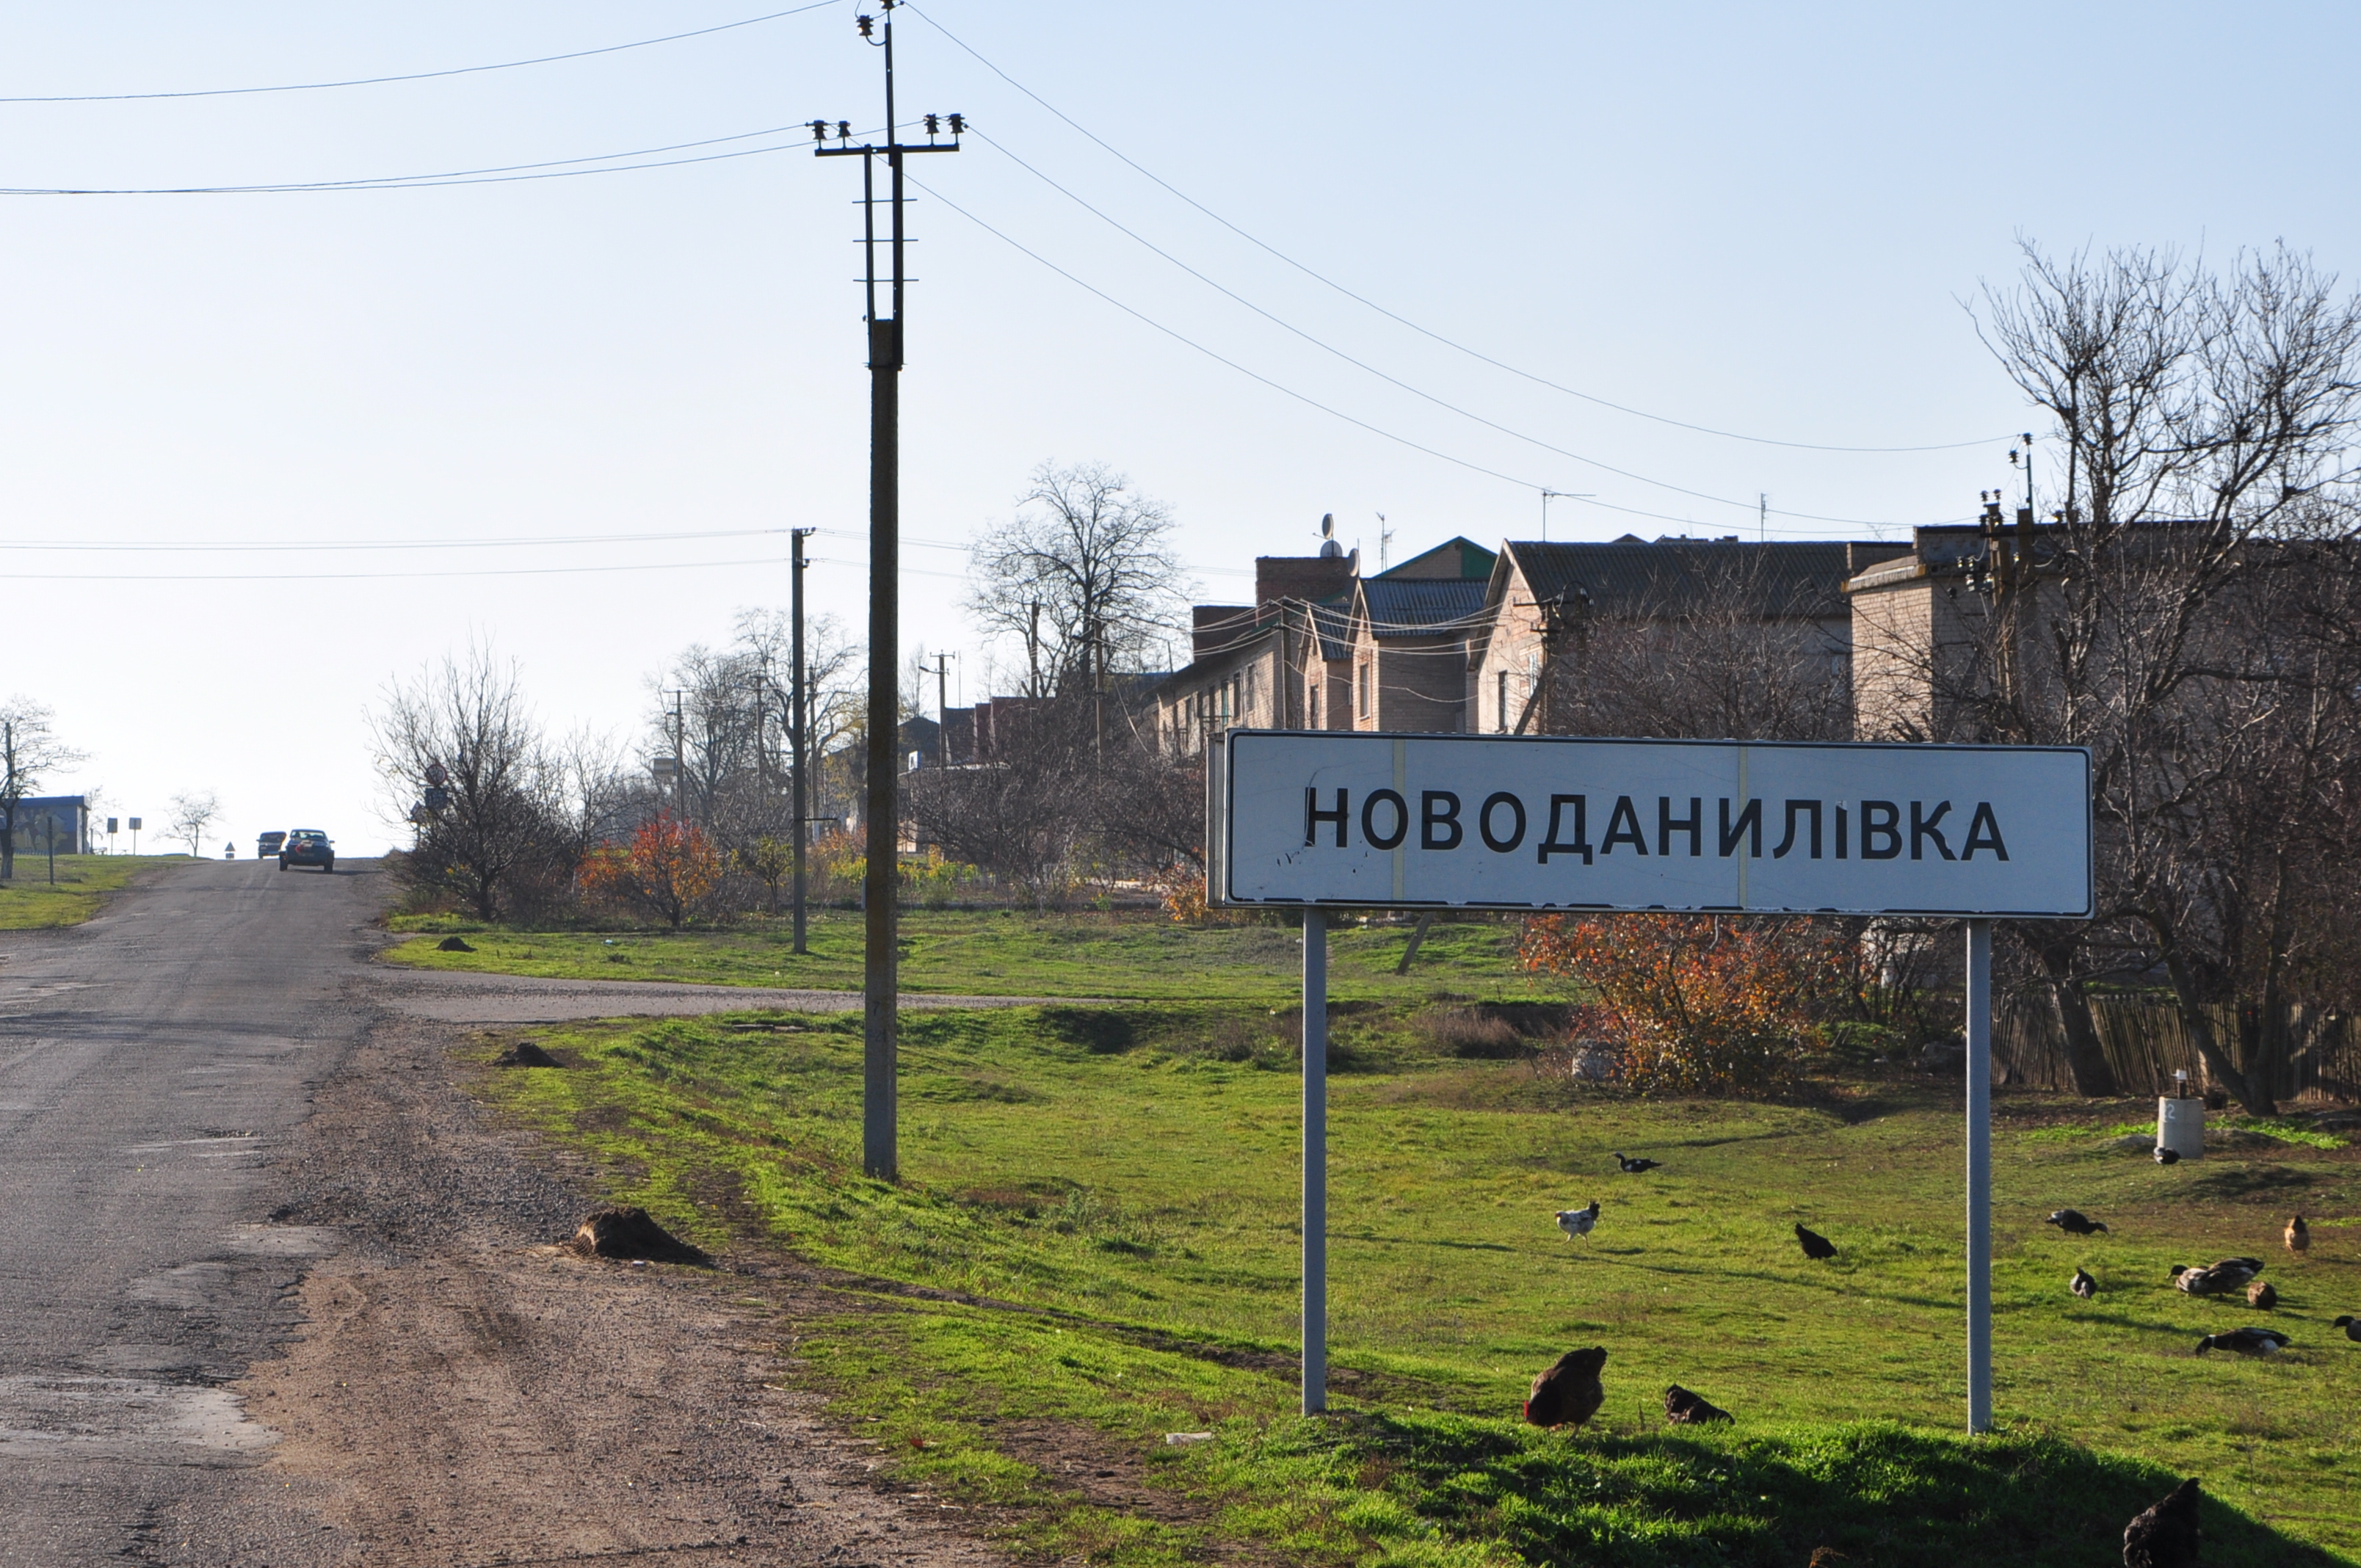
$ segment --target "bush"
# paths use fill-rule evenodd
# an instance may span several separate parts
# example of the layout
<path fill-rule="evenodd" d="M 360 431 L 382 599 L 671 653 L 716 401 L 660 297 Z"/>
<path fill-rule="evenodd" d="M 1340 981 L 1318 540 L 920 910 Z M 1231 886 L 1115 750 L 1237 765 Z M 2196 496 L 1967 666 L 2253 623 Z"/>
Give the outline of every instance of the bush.
<path fill-rule="evenodd" d="M 1425 1008 L 1412 1018 L 1412 1030 L 1432 1047 L 1444 1054 L 1463 1058 L 1489 1059 L 1521 1058 L 1532 1053 L 1525 1036 L 1509 1020 L 1474 1005 L 1447 1005 Z"/>

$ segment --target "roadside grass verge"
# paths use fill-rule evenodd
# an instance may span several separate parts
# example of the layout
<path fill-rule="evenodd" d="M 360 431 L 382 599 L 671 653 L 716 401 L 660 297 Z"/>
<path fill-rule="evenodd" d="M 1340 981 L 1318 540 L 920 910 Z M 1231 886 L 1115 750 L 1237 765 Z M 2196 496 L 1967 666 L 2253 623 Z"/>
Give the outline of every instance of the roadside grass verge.
<path fill-rule="evenodd" d="M 56 883 L 50 883 L 49 857 L 18 853 L 14 879 L 0 883 L 0 930 L 17 930 L 72 926 L 91 918 L 104 905 L 107 896 L 122 889 L 137 873 L 151 867 L 187 860 L 185 856 L 60 855 L 56 858 Z"/>
<path fill-rule="evenodd" d="M 892 1474 L 1009 1510 L 1020 1545 L 1109 1563 L 1165 1564 L 1213 1539 L 1246 1540 L 1305 1562 L 1795 1564 L 1825 1543 L 1864 1563 L 1966 1561 L 1973 1545 L 2027 1564 L 2118 1562 L 2124 1521 L 2186 1474 L 2205 1480 L 2209 1563 L 2309 1563 L 2361 1550 L 2361 1462 L 2349 1442 L 2361 1357 L 2327 1322 L 2361 1303 L 2361 1150 L 2286 1145 L 2163 1168 L 2087 1138 L 2036 1135 L 2063 1118 L 2105 1126 L 2134 1108 L 2004 1092 L 1995 1134 L 1996 1439 L 1963 1442 L 1959 1090 L 1929 1080 L 1832 1085 L 1820 1103 L 1653 1102 L 1569 1091 L 1513 1062 L 1447 1062 L 1420 1055 L 1403 1007 L 1366 1009 L 1332 1090 L 1333 1420 L 1295 1418 L 1298 1081 L 1271 1008 L 1205 1003 L 911 1014 L 903 1020 L 901 1185 L 859 1176 L 860 1020 L 769 1014 L 533 1030 L 569 1068 L 482 1071 L 478 1091 L 500 1114 L 589 1156 L 606 1189 L 708 1247 L 776 1247 L 845 1274 L 865 1307 L 793 1324 L 799 1371 L 884 1443 Z M 2191 1300 L 2167 1287 L 2170 1264 L 2267 1254 L 2294 1349 L 2264 1362 L 2191 1354 L 2198 1334 L 2261 1319 L 2241 1301 Z M 1527 1378 L 1568 1347 L 1607 1344 L 1609 1404 L 1583 1433 L 1542 1434 L 1513 1420 Z M 1170 1507 L 1168 1518 L 1106 1507 L 1031 1457 L 1026 1435 L 1045 1421 L 1086 1429 Z M 1667 1431 L 1659 1398 L 1676 1381 L 1739 1414 L 1734 1430 Z M 2111 1223 L 2113 1235 L 2065 1238 L 2039 1220 L 2069 1203 Z M 1587 1244 L 1559 1237 L 1552 1210 L 1605 1201 Z M 1788 1228 L 1799 1219 L 1839 1242 L 1833 1264 L 1807 1264 Z M 2313 1251 L 2292 1258 L 2275 1241 L 2292 1210 L 2315 1219 Z M 1615 1174 L 1614 1148 L 1665 1161 L 1644 1179 Z M 2064 1289 L 2077 1263 L 2102 1280 L 2088 1305 Z M 1211 1431 L 1210 1442 L 1168 1447 L 1170 1431 Z"/>
<path fill-rule="evenodd" d="M 901 914 L 900 978 L 905 991 L 954 994 L 1292 1001 L 1301 993 L 1301 930 L 1286 926 L 1183 927 L 1149 911 L 1099 914 L 911 910 Z M 856 991 L 862 985 L 863 929 L 858 911 L 813 911 L 806 955 L 794 955 L 787 923 L 763 919 L 717 931 L 510 931 L 443 916 L 395 916 L 393 928 L 423 934 L 383 953 L 385 960 L 423 968 L 598 980 L 616 979 Z M 1331 935 L 1330 987 L 1336 999 L 1413 999 L 1442 989 L 1499 1001 L 1539 997 L 1535 978 L 1515 966 L 1513 924 L 1439 922 L 1432 927 L 1407 976 L 1393 974 L 1411 930 L 1408 925 L 1351 927 Z M 440 953 L 434 939 L 463 933 L 475 952 Z"/>

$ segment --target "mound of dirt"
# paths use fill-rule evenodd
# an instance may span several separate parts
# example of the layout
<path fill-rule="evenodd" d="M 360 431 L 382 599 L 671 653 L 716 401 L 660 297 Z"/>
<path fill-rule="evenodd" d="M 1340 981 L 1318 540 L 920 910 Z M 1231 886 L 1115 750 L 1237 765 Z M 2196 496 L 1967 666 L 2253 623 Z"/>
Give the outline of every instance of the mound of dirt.
<path fill-rule="evenodd" d="M 709 1261 L 705 1252 L 674 1238 L 642 1208 L 606 1207 L 597 1211 L 585 1219 L 566 1246 L 582 1255 L 665 1262 L 700 1264 Z"/>
<path fill-rule="evenodd" d="M 455 935 L 445 938 L 436 947 L 437 951 L 467 953 L 478 950 L 461 938 Z"/>
<path fill-rule="evenodd" d="M 494 1060 L 494 1066 L 508 1068 L 562 1068 L 566 1065 L 533 1041 L 521 1040 Z"/>

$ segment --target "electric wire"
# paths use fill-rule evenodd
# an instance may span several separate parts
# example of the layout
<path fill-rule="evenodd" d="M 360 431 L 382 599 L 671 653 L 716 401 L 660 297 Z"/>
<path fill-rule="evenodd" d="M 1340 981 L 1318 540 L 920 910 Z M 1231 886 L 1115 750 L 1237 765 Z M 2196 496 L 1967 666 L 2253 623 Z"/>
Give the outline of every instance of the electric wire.
<path fill-rule="evenodd" d="M 1883 525 L 1868 521 L 1760 507 L 1760 503 L 1730 499 L 1635 473 L 1523 433 L 1426 391 L 1372 365 L 1298 327 L 1213 279 L 1123 224 L 1039 170 L 983 132 L 971 127 L 971 133 L 1032 175 L 1118 232 L 1235 302 L 1309 344 L 1405 392 L 1499 433 L 1612 475 L 1670 492 L 1748 511 L 1778 510 L 1781 516 L 1860 528 Z"/>
<path fill-rule="evenodd" d="M 1811 444 L 1750 435 L 1655 414 L 1575 389 L 1493 357 L 1406 318 L 1306 266 L 1222 216 L 1145 168 L 1015 79 L 913 3 L 904 5 L 1012 87 L 1128 167 L 1224 228 L 1324 286 L 1422 335 L 1494 367 L 1563 394 L 1641 419 L 1713 436 L 1758 444 L 1830 453 L 1884 455 L 1914 454 L 1966 449 L 2014 439 L 2012 434 L 1927 445 L 1865 446 Z"/>
<path fill-rule="evenodd" d="M 240 542 L 96 541 L 74 543 L 41 541 L 0 541 L 0 550 L 58 553 L 305 553 L 357 551 L 496 548 L 690 541 L 783 535 L 790 531 L 782 527 L 759 529 L 567 535 L 516 536 L 504 538 L 299 542 L 277 541 Z"/>
<path fill-rule="evenodd" d="M 52 104 L 170 100 L 315 91 L 422 81 L 515 69 L 617 53 L 725 32 L 829 7 L 835 0 L 817 0 L 812 4 L 698 29 L 620 44 L 516 60 L 424 71 L 334 81 L 211 89 L 116 93 L 0 96 L 0 104 Z"/>
<path fill-rule="evenodd" d="M 1257 372 L 1143 313 L 1021 243 L 906 171 L 905 180 L 1002 242 L 1125 313 L 1203 356 L 1301 403 L 1381 438 L 1452 465 L 1529 490 L 1554 488 L 1450 454 L 1356 417 Z M 1699 527 L 1693 520 L 1592 499 L 1591 505 L 1622 514 Z M 1879 530 L 1905 525 L 1858 519 L 1848 525 Z"/>
<path fill-rule="evenodd" d="M 713 561 L 637 563 L 589 565 L 372 572 L 132 573 L 10 573 L 10 581 L 184 582 L 256 581 L 306 584 L 331 581 L 400 580 L 572 575 L 670 570 L 691 570 L 785 565 L 785 557 L 765 557 Z"/>

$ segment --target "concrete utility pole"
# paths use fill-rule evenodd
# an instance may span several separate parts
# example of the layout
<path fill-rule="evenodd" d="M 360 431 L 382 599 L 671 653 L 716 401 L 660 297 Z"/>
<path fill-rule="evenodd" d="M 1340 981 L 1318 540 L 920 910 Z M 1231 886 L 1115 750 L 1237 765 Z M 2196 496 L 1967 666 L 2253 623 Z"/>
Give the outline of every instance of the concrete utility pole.
<path fill-rule="evenodd" d="M 685 723 L 684 706 L 686 688 L 675 688 L 672 694 L 675 699 L 672 712 L 674 746 L 674 788 L 673 813 L 676 820 L 685 817 L 686 762 L 684 746 L 685 739 Z"/>
<path fill-rule="evenodd" d="M 793 855 L 793 953 L 807 953 L 807 921 L 806 904 L 808 793 L 807 779 L 807 703 L 804 634 L 804 542 L 815 530 L 791 530 L 791 678 L 792 684 L 790 733 L 794 839 Z"/>
<path fill-rule="evenodd" d="M 949 659 L 956 655 L 947 653 L 938 653 L 934 674 L 938 675 L 939 696 L 938 709 L 939 713 L 938 769 L 950 765 L 948 729 L 947 671 Z"/>
<path fill-rule="evenodd" d="M 861 37 L 883 49 L 885 118 L 884 144 L 851 145 L 850 121 L 833 126 L 837 145 L 829 147 L 829 125 L 813 121 L 817 156 L 859 156 L 862 159 L 867 314 L 872 396 L 869 674 L 866 802 L 864 1010 L 863 1164 L 868 1176 L 889 1180 L 897 1177 L 896 1056 L 897 1052 L 898 739 L 898 375 L 904 360 L 904 159 L 906 154 L 958 151 L 964 115 L 947 115 L 951 144 L 934 141 L 945 115 L 924 115 L 928 144 L 902 144 L 895 117 L 892 18 L 899 0 L 881 0 L 882 38 L 874 36 L 872 16 L 856 17 Z M 890 175 L 890 316 L 878 315 L 873 164 L 883 155 Z"/>

